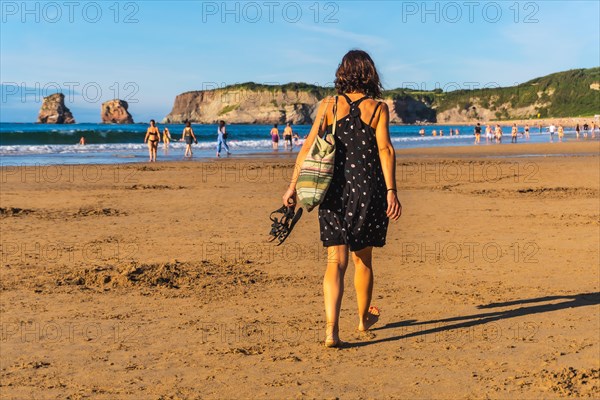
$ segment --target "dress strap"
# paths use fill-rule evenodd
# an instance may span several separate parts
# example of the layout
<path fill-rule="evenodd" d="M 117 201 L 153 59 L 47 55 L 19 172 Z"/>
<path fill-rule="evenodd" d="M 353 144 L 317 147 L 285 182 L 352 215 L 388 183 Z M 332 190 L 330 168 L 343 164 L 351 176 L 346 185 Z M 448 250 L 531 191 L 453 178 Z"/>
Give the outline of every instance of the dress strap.
<path fill-rule="evenodd" d="M 367 98 L 369 97 L 366 95 L 354 101 L 353 101 L 344 93 L 342 93 L 342 94 L 350 106 L 358 106 L 361 102 Z"/>
<path fill-rule="evenodd" d="M 371 126 L 373 120 L 377 112 L 377 111 L 382 103 L 381 102 L 377 102 L 377 104 L 369 121 L 368 125 Z"/>

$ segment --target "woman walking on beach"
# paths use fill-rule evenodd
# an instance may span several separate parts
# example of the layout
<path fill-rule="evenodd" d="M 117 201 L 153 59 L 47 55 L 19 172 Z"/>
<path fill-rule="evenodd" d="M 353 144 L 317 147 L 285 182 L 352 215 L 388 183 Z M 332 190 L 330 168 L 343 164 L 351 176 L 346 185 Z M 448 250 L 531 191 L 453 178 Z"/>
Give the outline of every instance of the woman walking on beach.
<path fill-rule="evenodd" d="M 171 137 L 169 129 L 166 126 L 163 131 L 163 135 L 162 139 L 164 144 L 164 150 L 166 151 L 168 150 L 170 141 L 171 141 Z"/>
<path fill-rule="evenodd" d="M 279 131 L 277 125 L 278 124 L 274 124 L 274 127 L 271 129 L 270 134 L 272 142 L 272 146 L 273 150 L 278 150 L 279 135 Z"/>
<path fill-rule="evenodd" d="M 148 144 L 149 156 L 149 162 L 156 162 L 156 156 L 159 140 L 160 142 L 160 133 L 159 129 L 155 125 L 155 120 L 152 119 L 148 128 L 143 142 Z"/>
<path fill-rule="evenodd" d="M 385 246 L 389 219 L 397 220 L 400 216 L 402 209 L 397 196 L 395 173 L 395 152 L 389 136 L 389 113 L 387 105 L 373 99 L 381 97 L 381 85 L 377 71 L 371 57 L 363 51 L 353 50 L 345 55 L 336 73 L 335 87 L 339 96 L 324 100 L 320 106 L 310 133 L 299 153 L 289 188 L 283 196 L 283 203 L 293 208 L 296 204 L 296 183 L 300 168 L 319 131 L 319 125 L 331 133 L 335 113 L 338 122 L 334 139 L 336 147 L 333 179 L 318 213 L 321 239 L 328 252 L 327 265 L 323 285 L 326 320 L 326 347 L 337 347 L 341 345 L 339 334 L 339 320 L 344 287 L 344 278 L 350 254 L 355 266 L 354 282 L 358 305 L 358 331 L 365 332 L 379 319 L 379 310 L 371 305 L 373 282 L 372 248 Z"/>
<path fill-rule="evenodd" d="M 184 157 L 189 157 L 190 159 L 193 155 L 192 150 L 192 143 L 197 142 L 195 135 L 191 126 L 191 124 L 188 120 L 185 127 L 183 131 L 182 137 L 179 141 L 185 141 L 186 145 L 185 154 L 184 152 Z"/>
<path fill-rule="evenodd" d="M 216 157 L 220 157 L 221 148 L 223 147 L 228 155 L 230 155 L 231 154 L 227 143 L 227 134 L 225 125 L 226 125 L 224 120 L 220 120 L 222 121 L 219 121 L 218 132 L 218 137 L 217 150 Z"/>

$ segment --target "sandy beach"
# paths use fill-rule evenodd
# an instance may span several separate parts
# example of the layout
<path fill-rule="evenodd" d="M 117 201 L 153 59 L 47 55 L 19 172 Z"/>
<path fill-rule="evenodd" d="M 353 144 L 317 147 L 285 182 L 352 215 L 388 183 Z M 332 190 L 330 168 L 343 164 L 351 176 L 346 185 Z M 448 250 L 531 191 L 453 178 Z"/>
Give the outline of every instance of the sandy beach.
<path fill-rule="evenodd" d="M 293 167 L 293 158 L 284 156 L 198 162 L 1 168 L 0 204 L 1 252 L 0 298 L 1 326 L 0 392 L 3 399 L 81 399 L 292 398 L 507 399 L 599 398 L 600 394 L 600 302 L 599 243 L 600 145 L 596 142 L 414 149 L 397 151 L 397 182 L 404 215 L 389 227 L 387 247 L 374 250 L 375 291 L 373 303 L 381 308 L 381 318 L 369 335 L 356 332 L 357 318 L 351 264 L 348 269 L 340 335 L 346 345 L 340 349 L 323 348 L 325 326 L 321 284 L 326 259 L 319 237 L 316 212 L 306 213 L 281 247 L 265 242 L 270 228 L 269 213 L 279 207 Z"/>

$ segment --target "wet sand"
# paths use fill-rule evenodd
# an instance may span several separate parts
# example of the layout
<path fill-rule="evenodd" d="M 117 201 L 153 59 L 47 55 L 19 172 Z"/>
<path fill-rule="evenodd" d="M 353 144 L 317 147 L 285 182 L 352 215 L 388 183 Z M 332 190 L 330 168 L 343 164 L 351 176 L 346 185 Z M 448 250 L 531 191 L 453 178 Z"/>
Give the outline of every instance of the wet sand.
<path fill-rule="evenodd" d="M 389 227 L 387 246 L 374 252 L 375 289 L 373 303 L 382 309 L 381 319 L 368 335 L 356 333 L 357 318 L 351 264 L 348 269 L 341 322 L 342 349 L 323 349 L 324 319 L 321 285 L 326 256 L 319 241 L 316 212 L 306 213 L 284 245 L 277 247 L 265 242 L 270 226 L 269 213 L 278 207 L 292 170 L 292 158 L 230 159 L 204 162 L 11 168 L 1 168 L 0 217 L 2 240 L 0 287 L 1 334 L 0 393 L 6 399 L 122 398 L 131 399 L 234 398 L 384 398 L 418 399 L 597 398 L 600 390 L 599 330 L 600 150 L 598 142 L 569 143 L 480 146 L 398 150 L 397 181 L 404 215 Z"/>

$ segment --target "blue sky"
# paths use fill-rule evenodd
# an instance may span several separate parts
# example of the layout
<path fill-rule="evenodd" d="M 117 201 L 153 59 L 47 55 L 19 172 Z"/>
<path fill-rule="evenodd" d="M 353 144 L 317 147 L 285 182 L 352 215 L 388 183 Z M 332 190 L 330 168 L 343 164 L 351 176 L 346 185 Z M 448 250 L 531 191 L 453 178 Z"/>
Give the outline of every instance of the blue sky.
<path fill-rule="evenodd" d="M 261 1 L 251 2 L 193 1 L 110 1 L 40 2 L 1 1 L 2 21 L 0 35 L 0 72 L 2 84 L 1 122 L 35 122 L 42 96 L 55 92 L 58 86 L 67 96 L 67 104 L 78 122 L 100 122 L 100 103 L 117 96 L 130 102 L 130 111 L 137 122 L 163 118 L 170 110 L 176 95 L 183 92 L 248 81 L 267 83 L 305 82 L 326 85 L 332 83 L 337 65 L 347 50 L 358 48 L 368 51 L 376 62 L 386 88 L 416 86 L 431 90 L 437 87 L 448 89 L 516 84 L 551 73 L 570 69 L 594 67 L 600 65 L 600 2 L 596 1 L 344 1 Z"/>

